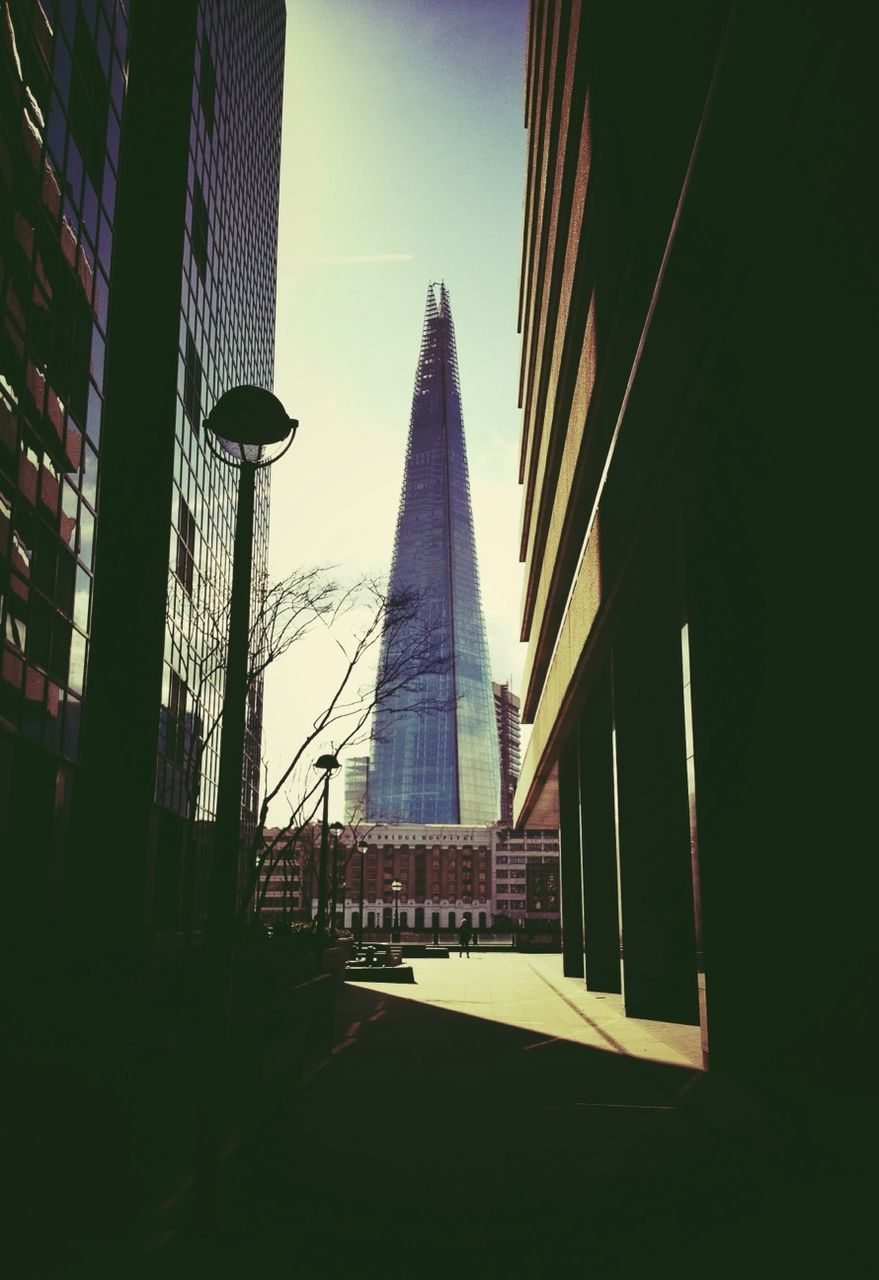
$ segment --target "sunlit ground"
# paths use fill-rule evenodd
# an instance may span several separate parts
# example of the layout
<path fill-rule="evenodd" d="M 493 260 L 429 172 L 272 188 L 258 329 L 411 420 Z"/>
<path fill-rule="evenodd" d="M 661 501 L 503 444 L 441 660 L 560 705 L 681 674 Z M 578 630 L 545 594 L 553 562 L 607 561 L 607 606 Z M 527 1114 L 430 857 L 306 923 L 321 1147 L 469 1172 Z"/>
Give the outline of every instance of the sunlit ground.
<path fill-rule="evenodd" d="M 488 953 L 476 949 L 466 959 L 452 949 L 449 958 L 416 958 L 411 961 L 416 983 L 358 984 L 405 999 L 539 1033 L 548 1040 L 561 1039 L 620 1054 L 672 1064 L 702 1068 L 699 1027 L 626 1018 L 620 994 L 588 992 L 580 979 L 563 977 L 560 954 Z"/>

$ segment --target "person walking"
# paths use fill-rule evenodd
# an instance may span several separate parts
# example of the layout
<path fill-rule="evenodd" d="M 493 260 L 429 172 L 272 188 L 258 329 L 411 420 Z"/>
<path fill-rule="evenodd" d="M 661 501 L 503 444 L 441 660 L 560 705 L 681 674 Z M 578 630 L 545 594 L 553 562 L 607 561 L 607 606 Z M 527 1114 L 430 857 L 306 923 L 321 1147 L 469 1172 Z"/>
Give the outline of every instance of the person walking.
<path fill-rule="evenodd" d="M 459 957 L 465 954 L 470 958 L 470 947 L 471 929 L 469 921 L 465 919 L 462 923 L 458 931 L 459 951 Z"/>

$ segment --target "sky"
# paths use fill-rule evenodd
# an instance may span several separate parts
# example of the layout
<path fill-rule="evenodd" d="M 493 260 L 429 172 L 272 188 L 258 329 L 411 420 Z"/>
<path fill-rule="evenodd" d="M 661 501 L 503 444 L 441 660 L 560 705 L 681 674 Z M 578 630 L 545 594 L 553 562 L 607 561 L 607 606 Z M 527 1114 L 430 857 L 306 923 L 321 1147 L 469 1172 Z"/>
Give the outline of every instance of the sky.
<path fill-rule="evenodd" d="M 446 281 L 455 325 L 479 567 L 493 680 L 511 679 L 518 693 L 524 653 L 518 639 L 522 570 L 517 553 L 520 506 L 517 312 L 525 164 L 523 106 L 527 0 L 288 0 L 281 176 L 275 392 L 300 426 L 294 445 L 272 473 L 270 572 L 277 578 L 305 565 L 332 565 L 340 578 L 389 572 L 428 282 Z M 266 674 L 264 756 L 270 783 L 327 701 L 340 655 L 325 632 L 302 642 Z M 341 776 L 330 792 L 335 815 L 343 818 Z M 270 822 L 285 819 L 280 803 L 270 811 Z"/>

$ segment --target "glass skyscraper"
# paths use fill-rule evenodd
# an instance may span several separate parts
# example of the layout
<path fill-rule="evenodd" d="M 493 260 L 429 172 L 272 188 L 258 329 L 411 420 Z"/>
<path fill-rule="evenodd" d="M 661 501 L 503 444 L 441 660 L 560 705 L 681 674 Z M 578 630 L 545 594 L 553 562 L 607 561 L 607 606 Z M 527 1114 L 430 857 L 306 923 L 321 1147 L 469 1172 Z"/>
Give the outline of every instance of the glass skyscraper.
<path fill-rule="evenodd" d="M 272 387 L 285 8 L 283 0 L 179 0 L 172 5 L 114 0 L 14 0 L 0 24 L 0 297 L 4 313 L 0 334 L 0 842 L 36 855 L 19 859 L 11 901 L 26 895 L 42 919 L 89 920 L 126 938 L 199 928 L 204 921 L 215 809 L 237 477 L 206 448 L 202 420 L 223 393 L 241 383 Z M 241 812 L 252 820 L 256 808 L 262 693 L 251 689 Z M 257 479 L 254 546 L 254 600 L 264 584 L 269 514 L 268 473 Z"/>
<path fill-rule="evenodd" d="M 377 820 L 484 825 L 498 820 L 500 789 L 496 724 L 478 576 L 453 322 L 446 285 L 429 285 L 421 348 L 413 396 L 405 470 L 390 577 L 391 594 L 413 587 L 421 594 L 421 621 L 431 628 L 448 661 L 443 670 L 422 676 L 414 700 L 410 689 L 378 706 L 374 719 L 368 798 L 370 817 Z M 392 661 L 394 640 L 385 633 L 381 663 Z M 405 709 L 415 701 L 422 709 Z"/>

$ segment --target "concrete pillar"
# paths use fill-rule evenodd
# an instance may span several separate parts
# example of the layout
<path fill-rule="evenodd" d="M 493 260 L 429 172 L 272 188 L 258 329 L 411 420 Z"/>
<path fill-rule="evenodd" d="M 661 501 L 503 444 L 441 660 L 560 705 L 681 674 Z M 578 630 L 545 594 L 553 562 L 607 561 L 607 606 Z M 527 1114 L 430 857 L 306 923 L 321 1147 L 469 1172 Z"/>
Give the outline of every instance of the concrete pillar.
<path fill-rule="evenodd" d="M 690 846 L 678 584 L 672 554 L 665 550 L 663 559 L 650 569 L 643 584 L 624 606 L 614 637 L 613 692 L 617 826 L 623 957 L 623 993 L 628 1016 L 693 1024 L 699 1022 L 695 931 Z"/>
<path fill-rule="evenodd" d="M 579 726 L 580 825 L 582 856 L 583 914 L 586 987 L 593 991 L 621 992 L 618 883 L 614 803 L 613 755 L 610 684 L 608 672 L 584 710 Z"/>
<path fill-rule="evenodd" d="M 565 976 L 584 977 L 583 902 L 581 863 L 579 800 L 579 771 L 577 738 L 575 733 L 567 742 L 561 753 L 559 763 L 559 831 L 560 853 L 559 860 L 561 903 L 563 971 Z"/>

